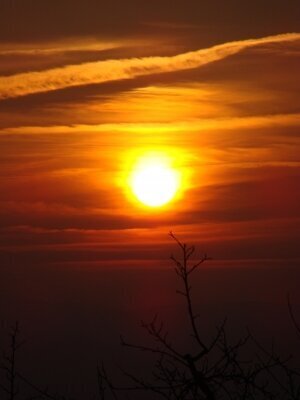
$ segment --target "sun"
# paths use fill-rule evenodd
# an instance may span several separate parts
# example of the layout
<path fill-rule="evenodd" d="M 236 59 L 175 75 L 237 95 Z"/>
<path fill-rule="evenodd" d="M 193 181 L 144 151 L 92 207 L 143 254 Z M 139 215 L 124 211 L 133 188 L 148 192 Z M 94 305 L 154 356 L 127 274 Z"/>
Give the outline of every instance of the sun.
<path fill-rule="evenodd" d="M 137 163 L 134 168 L 130 181 L 130 185 L 133 193 L 138 200 L 143 204 L 150 207 L 160 207 L 171 201 L 175 196 L 179 188 L 180 179 L 178 171 L 173 168 L 170 161 L 167 157 L 159 156 L 143 156 Z"/>

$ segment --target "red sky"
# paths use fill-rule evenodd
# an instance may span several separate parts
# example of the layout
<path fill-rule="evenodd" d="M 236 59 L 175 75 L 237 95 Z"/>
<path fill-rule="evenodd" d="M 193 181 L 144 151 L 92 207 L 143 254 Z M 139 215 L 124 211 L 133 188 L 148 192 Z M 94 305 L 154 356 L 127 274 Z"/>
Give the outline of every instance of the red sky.
<path fill-rule="evenodd" d="M 160 265 L 168 256 L 171 246 L 167 233 L 171 229 L 183 240 L 195 243 L 217 260 L 299 260 L 300 141 L 299 136 L 300 115 L 299 82 L 300 52 L 299 5 L 297 1 L 236 2 L 210 2 L 200 5 L 198 1 L 152 2 L 111 2 L 100 8 L 97 1 L 33 1 L 25 6 L 23 1 L 3 1 L 0 6 L 0 256 L 2 261 L 23 264 L 126 266 Z M 156 211 L 139 207 L 127 194 L 126 179 L 136 155 L 151 150 L 163 151 L 175 157 L 177 166 L 185 177 L 183 194 L 166 208 Z"/>

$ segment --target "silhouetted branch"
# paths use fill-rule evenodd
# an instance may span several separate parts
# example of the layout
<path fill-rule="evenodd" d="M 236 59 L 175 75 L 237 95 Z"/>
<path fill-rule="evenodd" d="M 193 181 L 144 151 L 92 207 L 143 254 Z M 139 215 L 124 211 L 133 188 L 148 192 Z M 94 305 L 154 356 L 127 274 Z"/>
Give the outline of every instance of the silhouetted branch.
<path fill-rule="evenodd" d="M 34 393 L 31 395 L 26 397 L 26 400 L 40 400 L 38 399 L 46 400 L 44 399 L 53 400 L 68 400 L 63 396 L 54 395 L 49 393 L 48 389 L 42 389 L 37 385 L 33 383 L 21 373 L 17 367 L 17 352 L 24 343 L 24 341 L 19 341 L 19 337 L 20 331 L 19 324 L 17 321 L 13 327 L 12 327 L 9 335 L 10 339 L 10 351 L 8 355 L 5 352 L 3 355 L 3 360 L 0 367 L 5 373 L 6 378 L 8 383 L 7 386 L 0 384 L 0 389 L 7 394 L 7 400 L 14 400 L 21 395 L 19 388 L 19 383 L 21 382 L 31 389 Z"/>
<path fill-rule="evenodd" d="M 1 368 L 5 373 L 7 381 L 7 386 L 1 384 L 0 387 L 7 395 L 9 400 L 14 400 L 18 394 L 19 390 L 17 383 L 16 362 L 16 355 L 18 350 L 22 343 L 19 343 L 18 335 L 19 333 L 19 325 L 17 321 L 11 329 L 10 338 L 10 350 L 8 355 L 4 353 L 3 356 L 3 361 L 1 364 Z"/>
<path fill-rule="evenodd" d="M 298 322 L 295 317 L 294 312 L 292 308 L 291 302 L 290 300 L 290 296 L 288 293 L 287 298 L 287 299 L 289 314 L 290 316 L 296 331 L 299 337 L 300 337 L 300 326 Z"/>
<path fill-rule="evenodd" d="M 157 316 L 149 323 L 142 322 L 142 326 L 157 345 L 152 346 L 128 343 L 121 336 L 121 344 L 131 349 L 154 354 L 158 357 L 152 372 L 152 381 L 146 380 L 126 371 L 122 370 L 125 377 L 129 379 L 131 383 L 127 388 L 113 385 L 103 370 L 101 382 L 106 382 L 116 400 L 116 392 L 149 391 L 162 398 L 170 400 L 214 400 L 218 399 L 237 400 L 278 400 L 299 400 L 299 387 L 298 372 L 288 367 L 288 359 L 282 359 L 277 356 L 272 345 L 271 353 L 257 342 L 250 332 L 232 344 L 229 339 L 226 330 L 227 318 L 223 321 L 209 341 L 203 339 L 203 335 L 198 326 L 192 298 L 191 274 L 195 272 L 199 266 L 209 259 L 206 254 L 198 261 L 193 264 L 192 259 L 195 253 L 195 247 L 181 242 L 171 231 L 170 236 L 176 243 L 180 250 L 180 257 L 171 256 L 176 274 L 183 287 L 176 291 L 182 296 L 186 305 L 189 327 L 195 342 L 193 351 L 187 352 L 180 350 L 173 345 L 165 328 L 163 322 L 159 322 Z M 287 378 L 287 383 L 281 382 L 278 376 L 278 370 L 284 371 Z M 289 302 L 289 309 L 298 332 L 300 332 Z M 245 353 L 253 352 L 253 345 L 256 349 L 255 353 L 249 358 L 245 357 Z M 101 400 L 105 399 L 102 395 Z"/>
<path fill-rule="evenodd" d="M 194 263 L 195 247 L 181 242 L 171 231 L 170 236 L 179 248 L 179 257 L 171 256 L 176 274 L 181 285 L 177 292 L 184 301 L 187 318 L 184 334 L 193 339 L 186 349 L 184 345 L 176 346 L 163 322 L 156 316 L 148 323 L 142 321 L 141 325 L 152 340 L 150 345 L 130 343 L 121 336 L 121 345 L 130 349 L 151 354 L 156 358 L 151 375 L 145 378 L 120 367 L 126 381 L 126 385 L 116 385 L 110 377 L 103 365 L 97 367 L 98 395 L 99 400 L 130 400 L 136 393 L 139 399 L 145 393 L 168 400 L 300 400 L 300 371 L 290 366 L 291 357 L 282 358 L 277 355 L 273 342 L 269 348 L 261 344 L 248 329 L 247 334 L 233 341 L 228 334 L 226 317 L 208 340 L 204 331 L 205 323 L 195 312 L 192 294 L 191 278 L 200 265 L 209 259 L 206 254 Z M 6 396 L 5 400 L 16 400 L 20 382 L 28 387 L 33 394 L 24 400 L 67 400 L 65 397 L 50 393 L 47 389 L 42 389 L 21 374 L 16 367 L 16 353 L 21 344 L 18 339 L 19 327 L 17 322 L 10 333 L 10 350 L 8 355 L 4 355 L 1 368 L 5 373 L 6 381 L 0 384 L 0 389 Z M 300 326 L 296 318 L 288 295 L 288 310 L 297 333 L 300 337 Z"/>
<path fill-rule="evenodd" d="M 49 393 L 48 388 L 44 389 L 41 388 L 33 383 L 21 374 L 19 373 L 17 373 L 18 378 L 22 381 L 29 387 L 35 391 L 42 399 L 57 400 L 67 400 L 66 397 L 62 396 L 54 395 Z"/>
<path fill-rule="evenodd" d="M 184 287 L 182 291 L 179 291 L 186 299 L 187 306 L 188 310 L 188 314 L 192 328 L 193 334 L 194 337 L 202 349 L 202 355 L 207 354 L 208 348 L 204 343 L 200 336 L 198 329 L 196 325 L 196 316 L 193 310 L 193 305 L 191 295 L 191 286 L 189 282 L 189 275 L 204 262 L 208 259 L 206 255 L 198 262 L 191 267 L 189 267 L 189 263 L 190 259 L 194 252 L 194 246 L 189 247 L 185 244 L 182 244 L 176 236 L 171 232 L 170 233 L 171 238 L 178 244 L 182 251 L 182 260 L 180 261 L 173 256 L 170 257 L 176 265 L 175 270 L 177 274 L 181 279 L 183 283 Z"/>

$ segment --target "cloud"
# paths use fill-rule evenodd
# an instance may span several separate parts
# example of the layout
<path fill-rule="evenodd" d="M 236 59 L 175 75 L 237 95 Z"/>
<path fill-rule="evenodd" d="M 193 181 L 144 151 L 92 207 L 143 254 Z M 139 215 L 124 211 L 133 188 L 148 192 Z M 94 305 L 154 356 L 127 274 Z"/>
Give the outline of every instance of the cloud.
<path fill-rule="evenodd" d="M 95 84 L 127 79 L 132 79 L 137 77 L 160 73 L 173 72 L 201 67 L 202 66 L 226 58 L 250 47 L 292 41 L 300 40 L 300 33 L 288 33 L 284 34 L 266 37 L 258 39 L 251 39 L 226 43 L 208 48 L 168 57 L 150 57 L 126 59 L 115 59 L 99 61 L 61 67 L 38 72 L 29 72 L 17 74 L 6 77 L 0 77 L 0 99 L 4 99 L 57 90 L 77 86 Z"/>
<path fill-rule="evenodd" d="M 109 49 L 117 47 L 125 43 L 114 41 L 116 42 L 110 41 L 104 42 L 86 41 L 81 43 L 77 41 L 77 44 L 75 45 L 70 42 L 55 44 L 48 43 L 43 43 L 43 47 L 41 47 L 41 44 L 32 44 L 24 46 L 18 46 L 8 47 L 0 44 L 0 56 L 7 55 L 26 55 L 31 56 L 44 55 L 48 56 L 53 54 L 57 56 L 58 54 L 62 53 L 86 51 L 100 51 Z"/>
<path fill-rule="evenodd" d="M 297 127 L 300 122 L 300 113 L 292 113 L 290 114 L 273 114 L 267 115 L 234 117 L 194 120 L 188 121 L 176 121 L 176 125 L 170 125 L 170 123 L 145 123 L 141 124 L 131 123 L 107 123 L 90 125 L 86 124 L 59 125 L 53 126 L 24 126 L 0 129 L 0 135 L 6 136 L 7 135 L 31 136 L 38 135 L 52 135 L 89 134 L 93 134 L 98 137 L 99 133 L 108 134 L 112 132 L 126 134 L 128 134 L 124 140 L 122 135 L 119 139 L 122 144 L 127 144 L 134 132 L 134 144 L 141 137 L 154 132 L 159 132 L 161 136 L 164 135 L 168 136 L 172 132 L 173 136 L 172 141 L 175 134 L 179 134 L 182 139 L 182 133 L 195 133 L 211 131 L 232 131 L 238 129 L 253 129 L 270 127 Z M 111 139 L 107 136 L 102 135 L 101 138 L 107 145 Z"/>

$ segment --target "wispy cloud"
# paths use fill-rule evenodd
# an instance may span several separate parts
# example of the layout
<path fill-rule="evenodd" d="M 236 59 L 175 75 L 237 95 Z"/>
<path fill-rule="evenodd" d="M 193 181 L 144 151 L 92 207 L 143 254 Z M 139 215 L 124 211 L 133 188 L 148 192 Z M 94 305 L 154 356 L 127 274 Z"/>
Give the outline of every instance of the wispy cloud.
<path fill-rule="evenodd" d="M 89 42 L 80 43 L 80 42 L 75 45 L 70 44 L 66 43 L 58 44 L 51 44 L 47 45 L 43 44 L 43 48 L 36 45 L 27 45 L 22 47 L 18 46 L 7 48 L 7 46 L 0 45 L 0 55 L 16 55 L 14 56 L 23 55 L 33 56 L 38 55 L 56 55 L 60 53 L 70 52 L 89 51 L 100 51 L 113 48 L 121 45 L 121 43 L 115 42 L 105 42 L 101 43 Z"/>
<path fill-rule="evenodd" d="M 6 77 L 0 77 L 0 99 L 17 97 L 32 94 L 62 89 L 69 87 L 101 83 L 134 78 L 158 73 L 171 72 L 196 68 L 206 64 L 226 58 L 250 47 L 269 44 L 300 40 L 300 33 L 288 33 L 284 34 L 249 40 L 231 42 L 196 51 L 190 52 L 168 57 L 150 57 L 99 61 L 61 67 L 38 72 L 30 72 L 22 73 Z"/>
<path fill-rule="evenodd" d="M 289 114 L 279 114 L 259 116 L 234 117 L 226 118 L 205 119 L 188 121 L 176 121 L 176 126 L 168 123 L 145 123 L 141 124 L 127 123 L 115 123 L 88 125 L 79 124 L 50 126 L 26 126 L 0 129 L 0 135 L 42 135 L 46 134 L 50 135 L 55 134 L 59 135 L 63 134 L 78 133 L 94 133 L 98 136 L 99 132 L 113 132 L 135 134 L 134 141 L 138 134 L 142 135 L 151 134 L 155 131 L 159 131 L 161 135 L 173 133 L 174 134 L 178 133 L 181 134 L 186 132 L 197 133 L 200 131 L 219 131 L 219 129 L 232 131 L 236 129 L 251 128 L 262 128 L 270 126 L 274 127 L 279 126 L 298 126 L 300 122 L 300 114 L 295 113 Z M 111 139 L 103 136 L 105 141 Z M 129 140 L 126 138 L 125 143 Z"/>

